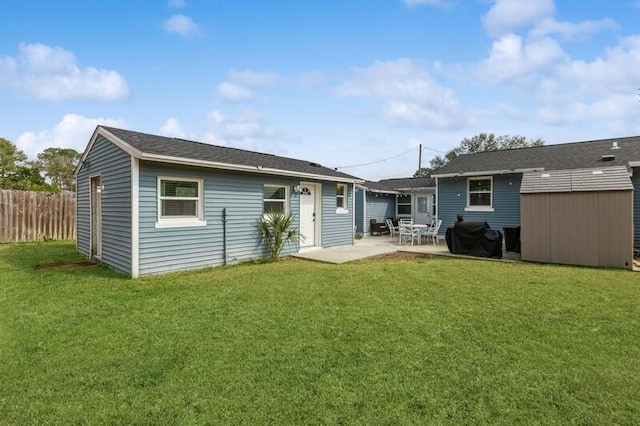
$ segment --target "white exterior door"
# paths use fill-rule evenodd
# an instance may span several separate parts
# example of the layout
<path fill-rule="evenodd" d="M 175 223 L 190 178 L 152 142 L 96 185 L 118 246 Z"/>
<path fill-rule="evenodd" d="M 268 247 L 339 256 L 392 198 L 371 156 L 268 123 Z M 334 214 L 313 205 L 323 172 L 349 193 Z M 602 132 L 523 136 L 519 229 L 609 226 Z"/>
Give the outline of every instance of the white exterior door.
<path fill-rule="evenodd" d="M 300 201 L 300 232 L 301 236 L 300 243 L 300 247 L 303 248 L 312 247 L 316 245 L 316 231 L 318 223 L 316 209 L 316 186 L 309 184 L 301 184 Z"/>
<path fill-rule="evenodd" d="M 432 194 L 423 194 L 415 195 L 413 204 L 414 212 L 413 218 L 415 223 L 426 224 L 430 224 L 432 216 L 431 213 L 432 198 Z"/>

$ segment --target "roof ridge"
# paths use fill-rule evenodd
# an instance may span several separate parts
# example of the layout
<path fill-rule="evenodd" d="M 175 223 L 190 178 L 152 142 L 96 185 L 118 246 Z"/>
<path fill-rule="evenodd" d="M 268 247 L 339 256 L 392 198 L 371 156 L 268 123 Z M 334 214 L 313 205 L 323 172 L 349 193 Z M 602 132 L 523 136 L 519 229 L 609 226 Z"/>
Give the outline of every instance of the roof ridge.
<path fill-rule="evenodd" d="M 215 144 L 183 138 L 166 136 L 126 129 L 109 126 L 99 125 L 107 130 L 111 129 L 143 135 L 156 138 L 161 138 L 169 140 L 176 140 L 201 145 L 244 152 L 246 153 L 262 155 L 280 158 L 293 161 L 297 161 L 315 165 L 321 167 L 330 168 L 309 160 L 307 160 L 279 155 L 275 154 L 240 148 Z"/>

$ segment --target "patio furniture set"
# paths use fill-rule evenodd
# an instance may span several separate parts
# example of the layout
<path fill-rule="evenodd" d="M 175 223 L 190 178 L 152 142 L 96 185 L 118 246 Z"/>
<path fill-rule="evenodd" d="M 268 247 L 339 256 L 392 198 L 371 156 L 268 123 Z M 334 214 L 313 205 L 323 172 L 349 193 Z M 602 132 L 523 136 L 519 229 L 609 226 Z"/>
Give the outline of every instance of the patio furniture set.
<path fill-rule="evenodd" d="M 435 246 L 437 243 L 437 238 L 439 229 L 443 221 L 433 219 L 430 224 L 423 224 L 415 223 L 410 219 L 406 219 L 402 218 L 396 221 L 391 218 L 387 218 L 385 223 L 377 222 L 377 219 L 371 219 L 371 235 L 379 234 L 377 235 L 389 234 L 390 238 L 398 236 L 398 244 L 401 245 L 410 242 L 412 246 L 416 243 L 421 244 L 423 238 L 430 239 Z"/>

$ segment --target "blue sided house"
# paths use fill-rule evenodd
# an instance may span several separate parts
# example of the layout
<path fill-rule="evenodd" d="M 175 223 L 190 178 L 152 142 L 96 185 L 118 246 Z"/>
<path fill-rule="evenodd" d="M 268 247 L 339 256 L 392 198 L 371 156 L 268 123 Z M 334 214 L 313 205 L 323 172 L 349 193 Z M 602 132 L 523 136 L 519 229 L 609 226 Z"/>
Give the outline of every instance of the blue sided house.
<path fill-rule="evenodd" d="M 466 220 L 486 221 L 492 229 L 521 229 L 522 259 L 557 263 L 632 268 L 634 247 L 640 247 L 640 137 L 627 137 L 459 155 L 431 176 L 436 178 L 438 218 L 443 220 L 441 234 L 451 227 L 460 215 Z"/>
<path fill-rule="evenodd" d="M 256 224 L 265 212 L 276 210 L 290 211 L 294 217 L 295 226 L 303 237 L 293 247 L 285 248 L 283 255 L 308 249 L 352 245 L 354 241 L 354 188 L 362 180 L 312 162 L 232 148 L 102 126 L 97 126 L 76 170 L 77 194 L 77 250 L 87 257 L 97 259 L 117 270 L 132 277 L 213 266 L 264 257 L 267 253 Z"/>
<path fill-rule="evenodd" d="M 434 179 L 427 177 L 419 177 L 415 178 L 402 178 L 384 179 L 376 182 L 372 181 L 365 181 L 356 185 L 355 207 L 356 221 L 356 232 L 367 235 L 371 234 L 371 220 L 384 223 L 387 218 L 410 218 L 416 223 L 429 224 L 436 214 L 436 200 L 435 195 L 436 189 Z"/>

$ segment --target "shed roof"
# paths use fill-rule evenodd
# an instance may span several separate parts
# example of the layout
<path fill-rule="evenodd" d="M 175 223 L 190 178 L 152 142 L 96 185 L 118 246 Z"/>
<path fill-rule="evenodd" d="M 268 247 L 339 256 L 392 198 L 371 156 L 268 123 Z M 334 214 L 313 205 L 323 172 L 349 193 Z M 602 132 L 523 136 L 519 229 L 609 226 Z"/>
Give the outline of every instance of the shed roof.
<path fill-rule="evenodd" d="M 633 185 L 629 176 L 626 166 L 613 166 L 604 168 L 563 170 L 524 173 L 520 190 L 521 193 L 533 193 L 595 191 L 633 190 Z"/>
<path fill-rule="evenodd" d="M 100 134 L 119 146 L 133 156 L 144 160 L 191 165 L 205 167 L 269 174 L 282 175 L 350 182 L 363 182 L 359 178 L 321 165 L 313 162 L 235 148 L 220 146 L 189 140 L 155 135 L 105 126 L 97 126 L 91 141 L 84 154 L 82 161 L 88 153 L 96 137 Z"/>
<path fill-rule="evenodd" d="M 461 155 L 453 159 L 438 170 L 433 177 L 447 177 L 461 175 L 499 174 L 514 172 L 522 172 L 536 170 L 561 170 L 584 169 L 613 166 L 633 166 L 632 162 L 640 162 L 640 136 L 616 138 L 514 149 L 481 152 Z"/>

